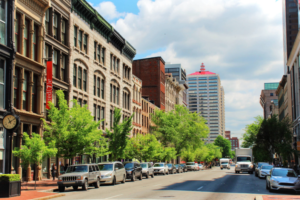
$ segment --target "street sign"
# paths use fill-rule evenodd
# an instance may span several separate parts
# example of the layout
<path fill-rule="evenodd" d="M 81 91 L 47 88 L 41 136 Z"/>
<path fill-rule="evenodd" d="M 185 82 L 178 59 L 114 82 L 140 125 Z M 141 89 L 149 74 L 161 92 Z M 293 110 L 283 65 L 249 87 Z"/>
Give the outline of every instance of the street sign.
<path fill-rule="evenodd" d="M 50 109 L 49 105 L 49 101 L 52 102 L 52 61 L 47 61 L 47 73 L 46 88 L 46 109 Z"/>

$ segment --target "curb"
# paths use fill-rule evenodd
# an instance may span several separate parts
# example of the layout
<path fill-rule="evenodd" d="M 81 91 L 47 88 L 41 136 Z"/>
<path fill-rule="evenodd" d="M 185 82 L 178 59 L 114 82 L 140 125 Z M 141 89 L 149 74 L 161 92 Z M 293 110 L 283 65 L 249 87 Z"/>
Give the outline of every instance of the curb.
<path fill-rule="evenodd" d="M 37 198 L 31 199 L 34 200 L 46 200 L 55 198 L 63 196 L 65 196 L 65 194 L 54 194 L 56 195 L 52 195 L 44 197 Z"/>
<path fill-rule="evenodd" d="M 263 199 L 262 195 L 258 195 L 260 196 L 256 196 L 254 200 L 263 200 Z"/>

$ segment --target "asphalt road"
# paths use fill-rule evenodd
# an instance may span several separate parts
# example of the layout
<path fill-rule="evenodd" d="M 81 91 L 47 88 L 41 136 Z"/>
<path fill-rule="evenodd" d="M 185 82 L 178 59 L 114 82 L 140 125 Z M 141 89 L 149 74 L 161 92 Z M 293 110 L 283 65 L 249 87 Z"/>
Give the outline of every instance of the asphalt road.
<path fill-rule="evenodd" d="M 74 191 L 70 188 L 67 188 L 65 192 L 66 196 L 54 199 L 56 200 L 75 199 L 85 200 L 86 199 L 143 199 L 182 199 L 187 200 L 191 199 L 210 200 L 253 200 L 255 196 L 263 194 L 280 195 L 287 195 L 288 193 L 279 192 L 271 193 L 265 189 L 265 179 L 260 179 L 252 175 L 244 173 L 242 174 L 235 174 L 232 166 L 231 170 L 221 170 L 217 167 L 213 168 L 213 169 L 196 172 L 192 172 L 170 175 L 158 175 L 154 178 L 144 179 L 141 181 L 138 180 L 135 182 L 128 181 L 124 184 L 118 184 L 114 186 L 106 185 L 101 185 L 99 189 L 95 189 L 94 187 L 90 187 L 88 191 Z"/>

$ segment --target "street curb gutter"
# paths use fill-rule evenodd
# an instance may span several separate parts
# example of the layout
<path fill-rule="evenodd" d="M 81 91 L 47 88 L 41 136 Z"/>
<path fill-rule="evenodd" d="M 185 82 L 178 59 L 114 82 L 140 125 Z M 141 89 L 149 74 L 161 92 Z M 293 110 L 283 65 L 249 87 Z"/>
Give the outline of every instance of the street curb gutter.
<path fill-rule="evenodd" d="M 258 195 L 260 196 L 257 196 L 256 195 L 255 200 L 263 200 L 262 195 Z"/>
<path fill-rule="evenodd" d="M 37 198 L 31 199 L 34 200 L 46 200 L 55 198 L 63 196 L 65 196 L 65 194 L 54 194 L 56 195 L 52 195 L 44 197 Z"/>

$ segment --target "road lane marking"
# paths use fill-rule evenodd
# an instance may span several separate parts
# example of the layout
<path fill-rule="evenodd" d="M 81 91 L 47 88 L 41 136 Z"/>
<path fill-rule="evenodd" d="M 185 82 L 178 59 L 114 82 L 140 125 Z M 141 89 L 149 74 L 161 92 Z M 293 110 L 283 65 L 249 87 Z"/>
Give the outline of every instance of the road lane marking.
<path fill-rule="evenodd" d="M 203 186 L 202 186 L 197 189 L 198 190 L 199 190 L 203 188 Z"/>
<path fill-rule="evenodd" d="M 116 197 L 123 195 L 124 194 L 119 194 L 121 195 L 117 195 L 110 197 L 104 198 L 107 199 L 108 199 Z"/>

